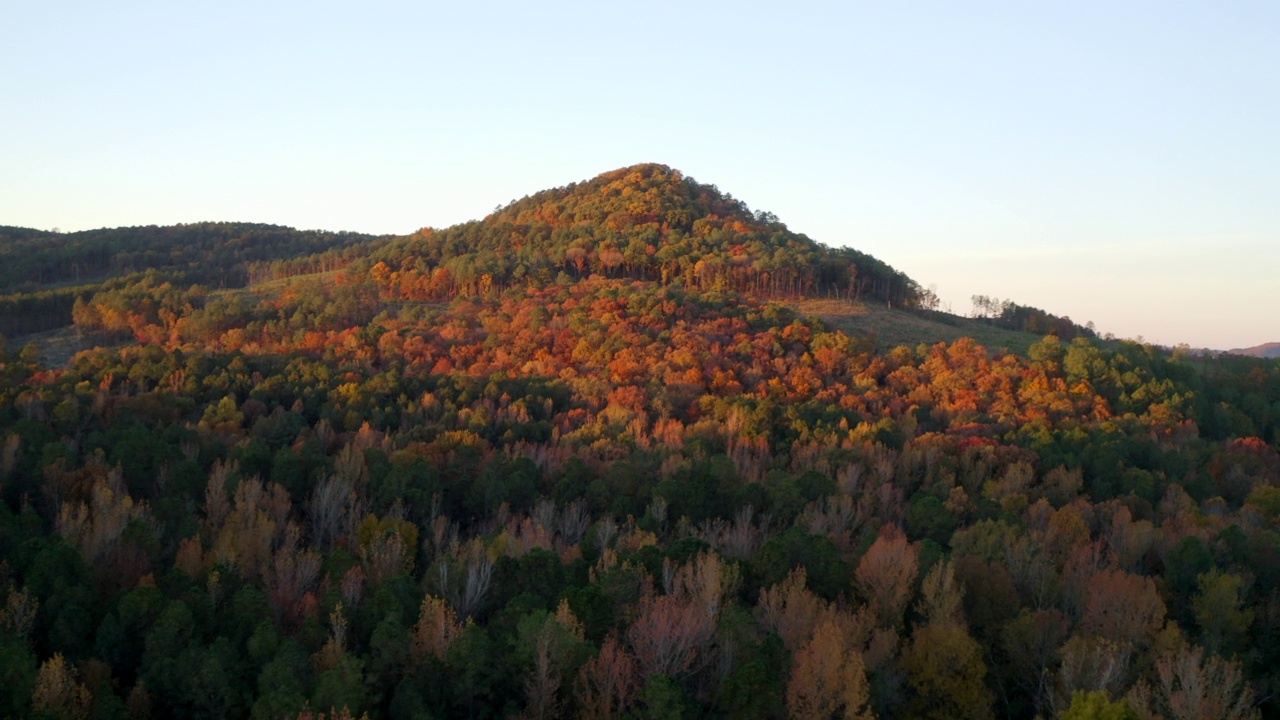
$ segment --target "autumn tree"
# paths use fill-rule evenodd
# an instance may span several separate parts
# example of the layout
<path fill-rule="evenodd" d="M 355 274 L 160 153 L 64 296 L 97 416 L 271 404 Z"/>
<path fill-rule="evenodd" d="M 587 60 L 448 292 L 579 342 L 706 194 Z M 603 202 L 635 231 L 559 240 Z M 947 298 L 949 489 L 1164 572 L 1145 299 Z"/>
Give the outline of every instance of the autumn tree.
<path fill-rule="evenodd" d="M 321 569 L 321 558 L 319 554 L 299 547 L 300 530 L 291 524 L 287 528 L 281 543 L 271 556 L 269 563 L 263 569 L 263 586 L 277 619 L 292 628 L 309 612 L 307 597 L 315 588 Z"/>
<path fill-rule="evenodd" d="M 810 641 L 797 651 L 786 690 L 786 700 L 789 717 L 799 720 L 827 720 L 833 717 L 850 719 L 867 719 L 875 717 L 868 707 L 869 690 L 861 655 L 856 649 L 849 647 L 846 633 L 834 622 L 827 620 L 817 627 Z"/>
<path fill-rule="evenodd" d="M 693 672 L 700 662 L 707 660 L 706 653 L 714 631 L 714 623 L 704 606 L 691 602 L 683 602 L 673 595 L 649 595 L 641 600 L 637 612 L 637 616 L 628 629 L 627 636 L 643 677 L 658 675 L 677 677 Z"/>
<path fill-rule="evenodd" d="M 579 672 L 576 685 L 576 699 L 580 705 L 579 716 L 585 720 L 610 720 L 621 717 L 633 701 L 638 690 L 639 670 L 633 657 L 622 642 L 610 635 L 602 644 L 598 654 L 586 661 Z"/>
<path fill-rule="evenodd" d="M 1168 720 L 1253 720 L 1261 716 L 1254 704 L 1254 694 L 1244 679 L 1240 664 L 1212 655 L 1206 655 L 1203 649 L 1195 646 L 1184 648 L 1164 656 L 1156 663 L 1156 679 L 1153 685 L 1143 684 L 1136 688 L 1133 697 L 1136 704 L 1150 716 L 1157 713 Z"/>
<path fill-rule="evenodd" d="M 521 652 L 527 655 L 531 666 L 525 679 L 526 717 L 537 720 L 559 716 L 561 704 L 560 689 L 565 676 L 573 672 L 585 647 L 583 628 L 570 609 L 567 601 L 562 601 L 554 614 L 539 612 L 534 613 L 521 620 L 518 630 Z"/>
<path fill-rule="evenodd" d="M 909 712 L 915 717 L 939 720 L 958 718 L 993 718 L 991 696 L 985 684 L 987 671 L 981 648 L 962 626 L 949 623 L 928 623 L 917 630 L 904 651 L 902 661 L 913 694 L 908 703 Z"/>
<path fill-rule="evenodd" d="M 77 672 L 59 652 L 41 665 L 32 695 L 32 707 L 35 712 L 67 720 L 85 720 L 89 717 L 92 699 L 89 689 L 79 681 Z"/>
<path fill-rule="evenodd" d="M 956 578 L 952 563 L 948 560 L 943 560 L 933 566 L 923 580 L 921 590 L 921 598 L 918 609 L 926 622 L 959 625 L 964 625 L 964 590 Z"/>
<path fill-rule="evenodd" d="M 86 562 L 100 564 L 108 553 L 117 547 L 129 523 L 147 518 L 147 508 L 145 503 L 136 503 L 124 486 L 120 471 L 116 468 L 96 476 L 91 489 L 89 502 L 64 502 L 58 511 L 57 524 L 58 531 L 71 544 L 79 549 Z"/>
<path fill-rule="evenodd" d="M 1256 613 L 1245 605 L 1243 595 L 1243 580 L 1239 575 L 1225 574 L 1216 568 L 1198 577 L 1199 592 L 1192 601 L 1192 608 L 1201 632 L 1200 641 L 1210 653 L 1231 653 L 1244 645 L 1248 631 Z"/>
<path fill-rule="evenodd" d="M 1049 701 L 1060 709 L 1066 707 L 1076 692 L 1081 691 L 1096 692 L 1105 691 L 1114 695 L 1122 692 L 1129 685 L 1135 653 L 1133 644 L 1099 636 L 1073 636 L 1060 649 L 1061 664 L 1058 669 L 1054 692 L 1050 694 Z"/>
<path fill-rule="evenodd" d="M 431 657 L 441 662 L 446 658 L 450 647 L 463 630 L 463 625 L 459 620 L 457 614 L 449 604 L 440 598 L 429 596 L 423 600 L 419 613 L 418 620 L 412 629 L 412 656 L 416 662 L 422 663 Z"/>
<path fill-rule="evenodd" d="M 1086 584 L 1084 591 L 1086 599 L 1081 624 L 1084 631 L 1116 642 L 1143 645 L 1164 625 L 1165 605 L 1150 577 L 1133 575 L 1119 570 L 1105 569 L 1092 576 Z"/>
<path fill-rule="evenodd" d="M 792 571 L 783 582 L 770 588 L 762 589 L 756 609 L 764 627 L 779 635 L 788 649 L 795 653 L 809 641 L 823 613 L 827 611 L 829 605 L 806 588 L 807 574 L 803 566 Z"/>
<path fill-rule="evenodd" d="M 857 588 L 867 600 L 884 628 L 900 628 L 918 570 L 916 549 L 909 544 L 904 533 L 895 526 L 886 525 L 861 560 L 855 572 Z"/>

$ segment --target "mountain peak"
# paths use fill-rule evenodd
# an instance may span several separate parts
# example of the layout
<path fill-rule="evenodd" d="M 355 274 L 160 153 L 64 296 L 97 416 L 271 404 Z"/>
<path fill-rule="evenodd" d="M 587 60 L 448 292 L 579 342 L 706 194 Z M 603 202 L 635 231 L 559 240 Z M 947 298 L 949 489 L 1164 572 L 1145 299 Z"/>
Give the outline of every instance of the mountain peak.
<path fill-rule="evenodd" d="M 539 192 L 499 209 L 486 220 L 521 222 L 539 219 L 562 223 L 598 222 L 610 226 L 642 224 L 649 222 L 663 222 L 686 231 L 694 220 L 709 217 L 759 225 L 758 219 L 745 204 L 722 192 L 716 186 L 701 184 L 677 170 L 663 164 L 645 163 L 625 167 L 603 173 L 591 179 Z M 565 203 L 572 204 L 574 213 L 567 216 L 560 212 L 545 212 Z M 776 222 L 773 215 L 762 214 Z"/>
<path fill-rule="evenodd" d="M 484 219 L 440 230 L 428 230 L 388 246 L 377 258 L 389 272 L 424 265 L 445 271 L 441 292 L 475 292 L 479 287 L 498 288 L 515 283 L 541 284 L 567 275 L 569 280 L 595 275 L 657 281 L 702 290 L 730 290 L 763 297 L 821 296 L 872 299 L 908 307 L 921 297 L 917 283 L 877 259 L 849 248 L 833 249 L 791 231 L 771 213 L 755 211 L 713 185 L 703 184 L 664 164 L 644 163 L 612 170 L 590 179 L 535 193 L 499 208 Z"/>

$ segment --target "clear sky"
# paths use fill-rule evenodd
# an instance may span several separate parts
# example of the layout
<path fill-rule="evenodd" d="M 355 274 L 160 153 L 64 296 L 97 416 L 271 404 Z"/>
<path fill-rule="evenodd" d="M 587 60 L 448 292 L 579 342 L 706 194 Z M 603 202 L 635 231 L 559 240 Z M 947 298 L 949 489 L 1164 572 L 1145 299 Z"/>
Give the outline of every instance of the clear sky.
<path fill-rule="evenodd" d="M 935 289 L 954 312 L 968 313 L 972 294 L 996 295 L 1096 324 L 1100 331 L 1162 343 L 1227 348 L 1280 340 L 1280 2 L 1202 2 L 606 2 L 130 2 L 8 2 L 0 14 L 0 224 L 64 230 L 216 220 L 261 221 L 307 228 L 400 233 L 477 218 L 514 198 L 638 162 L 663 162 L 734 195 L 819 241 L 867 251 Z"/>

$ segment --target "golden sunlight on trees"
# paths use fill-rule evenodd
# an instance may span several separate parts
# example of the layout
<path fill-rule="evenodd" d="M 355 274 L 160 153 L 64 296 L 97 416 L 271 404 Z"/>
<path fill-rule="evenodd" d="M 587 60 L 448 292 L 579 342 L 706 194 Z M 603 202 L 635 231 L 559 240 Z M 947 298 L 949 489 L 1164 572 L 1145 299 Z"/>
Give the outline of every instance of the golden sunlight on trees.
<path fill-rule="evenodd" d="M 949 331 L 992 333 L 1002 346 L 926 340 L 940 316 L 911 313 L 928 296 L 902 274 L 855 250 L 824 248 L 716 189 L 652 164 L 526 197 L 472 223 L 400 237 L 366 238 L 217 223 L 32 237 L 0 227 L 0 253 L 34 277 L 90 283 L 0 296 L 0 326 L 74 322 L 85 350 L 59 357 L 38 343 L 0 359 L 0 717 L 690 718 L 1251 718 L 1280 716 L 1280 365 L 1265 359 L 1168 351 L 1138 342 L 1101 342 L 1049 313 L 985 300 L 982 324 L 956 317 Z M 867 301 L 894 302 L 894 326 L 877 339 L 846 322 Z M 985 325 L 1038 326 L 1043 339 Z M 0 263 L 0 284 L 25 280 Z"/>

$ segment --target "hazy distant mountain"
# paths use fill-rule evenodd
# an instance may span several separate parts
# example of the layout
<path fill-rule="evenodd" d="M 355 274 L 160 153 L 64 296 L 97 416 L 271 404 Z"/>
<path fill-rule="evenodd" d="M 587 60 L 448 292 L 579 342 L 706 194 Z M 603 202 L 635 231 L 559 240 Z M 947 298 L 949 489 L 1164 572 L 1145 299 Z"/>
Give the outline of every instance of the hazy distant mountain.
<path fill-rule="evenodd" d="M 1227 351 L 1233 354 L 1244 355 L 1263 358 L 1280 358 L 1280 342 L 1271 342 L 1248 348 L 1238 349 L 1234 349 Z"/>

